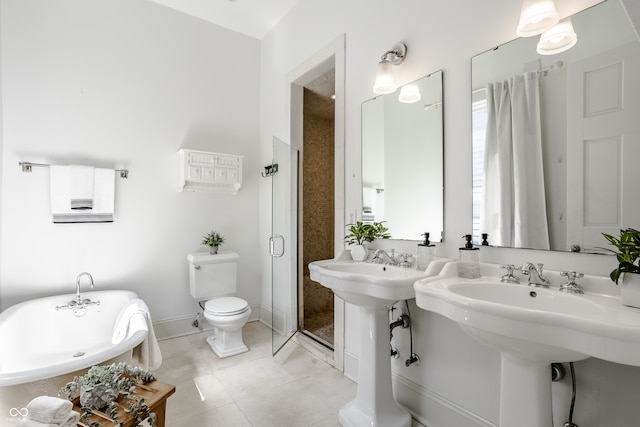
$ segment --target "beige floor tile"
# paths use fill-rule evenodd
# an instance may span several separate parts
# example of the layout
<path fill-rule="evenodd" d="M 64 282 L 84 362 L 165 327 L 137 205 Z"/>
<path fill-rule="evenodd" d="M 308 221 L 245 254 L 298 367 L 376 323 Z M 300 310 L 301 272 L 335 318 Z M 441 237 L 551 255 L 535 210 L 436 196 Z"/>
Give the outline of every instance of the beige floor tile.
<path fill-rule="evenodd" d="M 295 381 L 276 386 L 263 385 L 265 393 L 255 394 L 249 396 L 236 402 L 254 427 L 307 427 L 325 419 L 334 412 L 329 404 L 319 395 L 298 382 Z"/>
<path fill-rule="evenodd" d="M 158 371 L 159 379 L 176 385 L 176 393 L 167 401 L 167 427 L 208 426 L 217 427 L 339 427 L 338 410 L 356 396 L 357 385 L 331 366 L 291 340 L 274 358 L 271 354 L 271 330 L 259 322 L 250 322 L 243 328 L 243 338 L 251 351 L 224 359 L 218 359 L 204 339 L 212 332 L 204 332 L 160 342 L 164 360 L 162 367 Z M 426 427 L 414 421 L 412 427 Z"/>
<path fill-rule="evenodd" d="M 179 419 L 167 419 L 167 426 L 174 427 L 252 427 L 250 423 L 235 403 L 230 403 L 221 407 L 215 408 L 209 410 L 187 414 Z"/>

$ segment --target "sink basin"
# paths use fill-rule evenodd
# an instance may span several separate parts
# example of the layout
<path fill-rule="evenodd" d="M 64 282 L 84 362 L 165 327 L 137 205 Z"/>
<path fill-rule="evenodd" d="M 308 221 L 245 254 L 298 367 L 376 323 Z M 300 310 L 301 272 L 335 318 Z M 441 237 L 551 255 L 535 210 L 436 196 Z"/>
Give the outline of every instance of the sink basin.
<path fill-rule="evenodd" d="M 355 262 L 347 259 L 343 256 L 337 259 L 316 261 L 309 263 L 310 275 L 311 279 L 331 289 L 340 297 L 346 301 L 358 306 L 371 305 L 388 306 L 400 300 L 411 299 L 415 297 L 414 284 L 417 280 L 438 274 L 448 260 L 442 259 L 437 259 L 431 262 L 425 272 L 416 269 L 366 262 Z"/>
<path fill-rule="evenodd" d="M 555 287 L 547 289 L 518 284 L 501 283 L 499 277 L 487 277 L 479 279 L 461 279 L 455 272 L 455 264 L 444 268 L 440 279 L 422 279 L 415 283 L 416 303 L 421 308 L 441 314 L 459 323 L 465 331 L 502 351 L 518 352 L 526 357 L 546 360 L 550 362 L 568 362 L 594 357 L 617 363 L 640 366 L 640 310 L 622 305 L 619 298 L 589 293 L 582 295 L 562 293 Z"/>
<path fill-rule="evenodd" d="M 532 288 L 528 286 L 499 283 L 493 283 L 488 281 L 480 286 L 476 283 L 456 283 L 449 285 L 449 290 L 453 293 L 471 300 L 479 300 L 503 306 L 502 309 L 519 310 L 536 310 L 563 315 L 586 316 L 592 316 L 604 313 L 603 307 L 586 298 L 577 298 L 573 295 L 560 293 L 555 290 Z M 494 308 L 498 310 L 499 306 Z"/>
<path fill-rule="evenodd" d="M 592 357 L 627 365 L 640 366 L 640 310 L 622 305 L 620 298 L 586 292 L 582 295 L 562 293 L 557 287 L 541 288 L 528 286 L 525 279 L 523 284 L 500 283 L 500 269 L 483 265 L 485 272 L 490 271 L 495 275 L 478 279 L 466 279 L 457 277 L 457 262 L 445 266 L 437 278 L 421 279 L 415 283 L 416 303 L 421 308 L 444 316 L 458 323 L 464 331 L 482 342 L 495 348 L 501 353 L 501 383 L 500 426 L 531 426 L 552 425 L 550 363 L 577 361 Z M 585 276 L 580 282 L 609 281 L 608 277 Z M 546 272 L 547 277 L 555 279 L 560 277 L 558 272 Z"/>
<path fill-rule="evenodd" d="M 449 260 L 437 259 L 431 262 L 425 271 L 386 265 L 352 261 L 350 255 L 345 252 L 339 257 L 332 260 L 313 261 L 309 265 L 311 279 L 330 289 L 343 300 L 360 307 L 360 343 L 358 375 L 358 391 L 355 399 L 341 408 L 339 412 L 339 423 L 345 427 L 411 427 L 411 414 L 395 402 L 392 389 L 391 364 L 389 352 L 389 320 L 388 307 L 397 301 L 415 298 L 413 283 L 417 280 L 436 275 Z"/>

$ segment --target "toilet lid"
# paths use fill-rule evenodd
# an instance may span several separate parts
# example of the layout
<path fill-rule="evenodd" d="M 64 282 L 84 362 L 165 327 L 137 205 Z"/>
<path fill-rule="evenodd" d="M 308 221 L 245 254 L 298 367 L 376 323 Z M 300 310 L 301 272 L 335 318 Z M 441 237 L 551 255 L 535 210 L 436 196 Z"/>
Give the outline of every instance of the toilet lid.
<path fill-rule="evenodd" d="M 248 307 L 248 303 L 243 299 L 235 297 L 223 297 L 210 300 L 206 302 L 205 307 L 206 312 L 215 315 L 233 315 L 241 313 L 245 311 Z"/>

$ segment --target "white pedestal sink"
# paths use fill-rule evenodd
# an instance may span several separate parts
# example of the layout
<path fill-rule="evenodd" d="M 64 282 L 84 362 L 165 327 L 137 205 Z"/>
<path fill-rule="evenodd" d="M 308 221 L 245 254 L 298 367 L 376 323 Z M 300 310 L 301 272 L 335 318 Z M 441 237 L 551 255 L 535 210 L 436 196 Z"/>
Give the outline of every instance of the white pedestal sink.
<path fill-rule="evenodd" d="M 620 298 L 587 292 L 583 295 L 564 293 L 553 287 L 549 289 L 528 286 L 525 279 L 523 284 L 500 283 L 500 271 L 496 265 L 482 265 L 483 279 L 465 279 L 457 277 L 457 263 L 450 263 L 444 267 L 438 278 L 424 279 L 415 282 L 416 302 L 419 307 L 442 315 L 458 323 L 466 333 L 501 351 L 501 376 L 500 427 L 536 427 L 552 425 L 550 363 L 577 361 L 590 357 L 640 367 L 640 310 L 622 305 Z M 608 277 L 586 276 L 580 281 L 584 284 L 611 281 Z M 545 272 L 546 276 L 560 284 L 559 273 Z"/>
<path fill-rule="evenodd" d="M 389 328 L 388 307 L 400 300 L 415 298 L 413 283 L 419 279 L 436 275 L 449 260 L 439 259 L 432 261 L 426 271 L 364 262 L 352 262 L 348 254 L 344 253 L 339 257 L 333 260 L 316 261 L 309 264 L 311 279 L 333 290 L 335 294 L 344 300 L 359 307 L 361 320 L 359 359 L 358 386 L 356 398 L 340 409 L 339 421 L 343 427 L 411 427 L 411 416 L 406 409 L 398 405 L 393 397 L 389 348 Z"/>

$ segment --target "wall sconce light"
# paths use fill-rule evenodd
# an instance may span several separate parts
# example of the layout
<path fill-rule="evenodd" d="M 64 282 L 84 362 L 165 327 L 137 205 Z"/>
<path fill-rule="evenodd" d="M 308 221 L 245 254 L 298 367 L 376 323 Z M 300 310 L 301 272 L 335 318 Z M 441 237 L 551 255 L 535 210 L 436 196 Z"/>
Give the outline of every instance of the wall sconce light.
<path fill-rule="evenodd" d="M 516 32 L 519 37 L 528 37 L 540 34 L 548 30 L 558 23 L 560 19 L 553 0 L 523 0 L 520 19 Z"/>
<path fill-rule="evenodd" d="M 398 99 L 400 103 L 414 103 L 420 101 L 421 97 L 420 91 L 418 85 L 415 83 L 409 83 L 409 84 L 402 86 L 400 92 Z"/>
<path fill-rule="evenodd" d="M 542 34 L 537 45 L 537 52 L 542 55 L 551 55 L 563 52 L 574 46 L 577 42 L 577 36 L 573 28 L 572 22 L 570 17 L 569 17 L 562 20 L 556 25 Z"/>
<path fill-rule="evenodd" d="M 406 56 L 406 45 L 402 43 L 398 43 L 393 49 L 386 52 L 381 56 L 381 61 L 378 63 L 376 77 L 373 89 L 373 92 L 377 94 L 384 94 L 393 93 L 397 88 L 393 74 L 392 66 L 401 64 Z"/>

